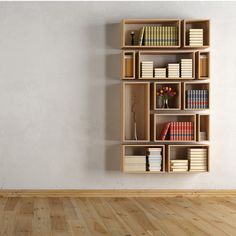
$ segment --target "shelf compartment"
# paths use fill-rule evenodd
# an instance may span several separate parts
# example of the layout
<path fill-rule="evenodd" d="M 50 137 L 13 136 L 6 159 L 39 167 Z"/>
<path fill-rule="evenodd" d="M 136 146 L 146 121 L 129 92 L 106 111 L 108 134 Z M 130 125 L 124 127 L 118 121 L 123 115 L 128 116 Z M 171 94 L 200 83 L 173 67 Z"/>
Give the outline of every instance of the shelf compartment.
<path fill-rule="evenodd" d="M 196 141 L 196 115 L 194 114 L 153 114 L 152 118 L 152 122 L 153 128 L 152 137 L 154 142 L 164 142 L 168 143 L 181 142 L 192 142 Z M 167 136 L 167 138 L 163 140 L 161 138 L 161 134 L 163 129 L 168 122 L 192 122 L 193 126 L 193 138 L 190 140 L 170 140 L 169 134 L 170 130 L 170 127 Z M 185 134 L 189 133 L 191 131 L 185 131 Z"/>
<path fill-rule="evenodd" d="M 184 144 L 186 145 L 168 145 L 167 157 L 166 164 L 167 168 L 167 172 L 172 173 L 188 173 L 209 172 L 210 168 L 209 169 L 210 165 L 209 166 L 210 160 L 209 145 L 200 145 L 198 144 L 188 145 Z M 181 171 L 175 172 L 171 171 L 171 165 L 170 167 L 171 162 L 169 161 L 174 160 L 188 160 L 189 167 L 190 165 L 190 159 L 189 161 L 188 158 L 188 149 L 190 148 L 207 149 L 206 156 L 206 162 L 207 170 L 205 171 L 201 170 L 203 171 L 197 170 L 199 171 L 190 170 L 190 168 L 188 168 L 188 171 Z"/>
<path fill-rule="evenodd" d="M 126 49 L 139 49 L 143 48 L 146 49 L 151 48 L 149 49 L 160 48 L 179 48 L 181 43 L 180 37 L 181 35 L 181 21 L 178 19 L 123 19 L 121 23 L 121 48 Z M 139 40 L 141 28 L 146 26 L 173 26 L 177 27 L 177 37 L 178 37 L 177 41 L 178 41 L 177 45 L 173 46 L 151 46 L 139 45 Z M 134 32 L 134 45 L 131 45 L 131 32 Z"/>
<path fill-rule="evenodd" d="M 135 79 L 135 51 L 123 51 L 121 54 L 121 78 L 124 79 Z"/>
<path fill-rule="evenodd" d="M 196 81 L 198 82 L 184 82 L 183 85 L 183 109 L 186 110 L 206 110 L 210 109 L 210 86 L 209 82 L 202 82 Z M 205 93 L 199 92 L 198 90 L 204 90 L 207 92 Z M 189 95 L 189 90 L 195 90 L 190 94 Z M 189 103 L 187 97 L 189 97 Z M 203 104 L 201 105 L 196 105 L 198 104 Z M 196 90 L 197 90 L 197 94 L 196 95 Z"/>
<path fill-rule="evenodd" d="M 152 90 L 153 94 L 152 98 L 153 98 L 152 106 L 153 110 L 169 111 L 170 110 L 180 110 L 181 108 L 181 83 L 179 82 L 154 82 L 152 86 Z M 157 91 L 162 88 L 167 86 L 170 86 L 176 93 L 176 95 L 175 96 L 170 98 L 169 101 L 169 108 L 162 108 L 163 104 L 162 103 L 162 99 L 161 97 L 157 95 Z"/>
<path fill-rule="evenodd" d="M 150 86 L 149 82 L 123 82 L 122 91 L 122 108 L 123 112 L 122 123 L 122 142 L 145 142 L 150 141 L 150 111 L 149 106 L 150 108 Z M 135 137 L 135 118 L 136 120 L 136 128 L 137 140 Z"/>
<path fill-rule="evenodd" d="M 161 173 L 165 173 L 165 145 L 161 145 L 137 144 L 131 144 L 127 145 L 122 145 L 121 156 L 121 170 L 126 173 L 137 173 L 150 174 Z M 128 156 L 130 157 L 135 156 L 146 156 L 147 152 L 147 148 L 162 148 L 162 167 L 161 171 L 127 171 L 125 167 L 125 157 Z"/>
<path fill-rule="evenodd" d="M 210 52 L 206 51 L 198 51 L 197 54 L 197 78 L 202 80 L 211 78 L 210 77 Z"/>
<path fill-rule="evenodd" d="M 199 114 L 197 115 L 198 125 L 198 131 L 197 129 L 198 136 L 197 134 L 198 138 L 198 141 L 210 141 L 210 118 L 209 114 Z"/>
<path fill-rule="evenodd" d="M 204 20 L 200 19 L 202 20 L 183 20 L 182 23 L 182 43 L 184 48 L 202 48 L 202 49 L 210 47 L 210 20 L 206 19 Z M 203 29 L 203 45 L 201 46 L 190 46 L 189 43 L 189 33 L 188 35 L 189 29 Z"/>
<path fill-rule="evenodd" d="M 139 51 L 138 56 L 138 78 L 141 79 L 168 80 L 177 80 L 186 80 L 191 79 L 191 80 L 195 78 L 195 51 L 186 51 L 180 50 L 176 51 Z M 177 77 L 175 78 L 169 78 L 168 76 L 165 78 L 143 78 L 142 75 L 141 70 L 141 65 L 142 61 L 153 61 L 153 68 L 167 68 L 169 63 L 179 63 L 181 69 L 181 59 L 192 59 L 192 77 L 186 78 Z M 167 73 L 168 75 L 168 69 L 166 69 Z"/>

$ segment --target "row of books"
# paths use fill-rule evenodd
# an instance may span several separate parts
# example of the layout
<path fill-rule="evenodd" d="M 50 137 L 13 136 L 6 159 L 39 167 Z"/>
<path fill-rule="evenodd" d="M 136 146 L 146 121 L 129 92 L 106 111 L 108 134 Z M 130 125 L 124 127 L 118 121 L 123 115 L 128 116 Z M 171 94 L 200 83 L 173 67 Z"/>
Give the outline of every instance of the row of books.
<path fill-rule="evenodd" d="M 209 108 L 208 90 L 204 89 L 205 90 L 187 90 L 186 93 L 186 104 L 188 109 L 205 109 Z"/>
<path fill-rule="evenodd" d="M 189 161 L 189 170 L 192 171 L 207 171 L 208 166 L 207 153 L 207 149 L 205 148 L 189 148 L 187 152 L 187 156 Z"/>
<path fill-rule="evenodd" d="M 126 155 L 124 158 L 124 171 L 129 172 L 135 172 L 154 171 L 161 171 L 162 169 L 162 158 L 163 160 L 162 152 L 162 148 L 158 148 L 154 147 L 156 148 L 147 148 L 146 153 L 146 155 L 130 155 L 132 156 Z"/>
<path fill-rule="evenodd" d="M 148 148 L 147 151 L 148 168 L 149 171 L 161 171 L 162 167 L 162 148 Z"/>
<path fill-rule="evenodd" d="M 178 28 L 175 26 L 143 26 L 140 31 L 139 43 L 140 47 L 141 45 L 150 46 L 174 46 L 178 45 Z"/>
<path fill-rule="evenodd" d="M 203 46 L 203 29 L 189 29 L 189 45 L 192 46 Z"/>
<path fill-rule="evenodd" d="M 193 76 L 193 72 L 192 59 L 181 59 L 181 62 L 179 63 L 168 63 L 167 66 L 167 70 L 165 67 L 163 68 L 154 68 L 154 61 L 142 61 L 141 64 L 141 77 L 144 78 L 180 78 L 181 75 L 181 78 L 192 78 Z M 180 66 L 181 64 L 181 68 Z"/>
<path fill-rule="evenodd" d="M 184 159 L 177 159 L 173 160 L 170 160 L 170 170 L 173 172 L 184 171 L 188 171 L 188 160 Z"/>
<path fill-rule="evenodd" d="M 185 140 L 189 141 L 190 140 L 194 140 L 194 123 L 192 122 L 169 122 L 165 124 L 161 132 L 160 139 L 163 140 L 179 140 L 183 141 Z"/>

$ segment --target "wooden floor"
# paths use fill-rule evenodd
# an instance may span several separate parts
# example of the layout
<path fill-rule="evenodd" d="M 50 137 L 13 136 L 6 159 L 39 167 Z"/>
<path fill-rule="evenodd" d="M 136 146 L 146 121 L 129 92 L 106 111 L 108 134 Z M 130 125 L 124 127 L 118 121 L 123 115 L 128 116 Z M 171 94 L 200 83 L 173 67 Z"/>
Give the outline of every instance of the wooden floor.
<path fill-rule="evenodd" d="M 229 235 L 236 236 L 236 197 L 220 198 L 208 197 L 210 198 L 0 198 L 0 235 L 40 235 L 44 236 L 51 235 L 92 235 L 114 235 L 118 236 L 149 235 L 172 235 L 176 236 L 193 235 L 211 235 L 216 236 Z"/>

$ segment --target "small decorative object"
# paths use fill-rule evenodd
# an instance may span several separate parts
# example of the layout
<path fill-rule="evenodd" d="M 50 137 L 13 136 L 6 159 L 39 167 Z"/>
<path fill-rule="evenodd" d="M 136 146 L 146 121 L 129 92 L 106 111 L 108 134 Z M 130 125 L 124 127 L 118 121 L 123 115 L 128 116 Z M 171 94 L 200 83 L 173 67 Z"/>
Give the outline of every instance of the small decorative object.
<path fill-rule="evenodd" d="M 136 110 L 135 112 L 136 108 L 135 110 L 136 106 L 136 97 L 133 97 L 132 102 L 132 108 L 131 108 L 133 115 L 134 129 L 134 140 L 138 140 L 137 134 L 137 130 L 136 117 Z"/>
<path fill-rule="evenodd" d="M 163 86 L 162 89 L 161 87 L 157 93 L 158 96 L 161 97 L 162 101 L 162 108 L 169 108 L 169 104 L 168 103 L 170 98 L 174 97 L 176 94 L 176 92 L 169 86 Z"/>
<path fill-rule="evenodd" d="M 133 30 L 130 34 L 131 36 L 131 45 L 134 45 L 134 38 L 135 32 Z"/>

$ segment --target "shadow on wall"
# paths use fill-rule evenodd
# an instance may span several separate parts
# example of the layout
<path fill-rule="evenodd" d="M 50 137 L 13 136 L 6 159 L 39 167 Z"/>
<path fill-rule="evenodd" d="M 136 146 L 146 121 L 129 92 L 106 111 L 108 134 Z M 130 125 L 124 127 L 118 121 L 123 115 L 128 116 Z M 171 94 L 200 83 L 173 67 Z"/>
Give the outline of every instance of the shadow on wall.
<path fill-rule="evenodd" d="M 86 168 L 90 170 L 94 170 L 107 171 L 120 171 L 120 87 L 120 66 L 119 37 L 120 33 L 119 28 L 119 24 L 98 24 L 96 25 L 88 25 L 86 28 L 87 33 L 86 38 L 87 38 L 86 47 L 87 63 L 84 65 L 87 67 L 88 89 L 87 107 L 89 127 L 90 127 L 88 138 L 93 137 L 92 144 L 90 141 L 86 148 L 87 156 L 94 157 L 86 162 Z M 103 135 L 102 126 L 105 128 L 105 134 Z"/>
<path fill-rule="evenodd" d="M 105 166 L 106 170 L 111 171 L 120 171 L 120 143 L 119 145 L 120 137 L 120 80 L 120 54 L 116 52 L 113 54 L 107 54 L 106 57 L 105 69 L 106 75 L 105 73 L 106 85 L 106 98 L 105 96 L 106 104 L 106 145 L 105 162 Z M 106 47 L 112 49 L 119 50 L 120 29 L 120 25 L 116 23 L 117 24 L 106 24 Z"/>

